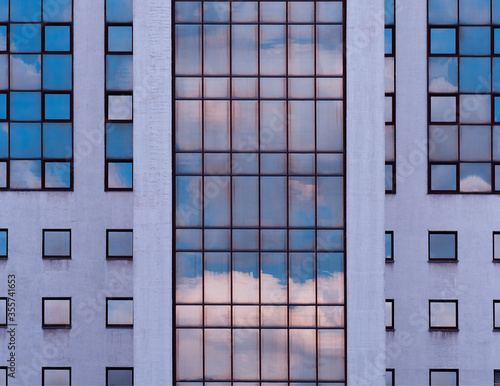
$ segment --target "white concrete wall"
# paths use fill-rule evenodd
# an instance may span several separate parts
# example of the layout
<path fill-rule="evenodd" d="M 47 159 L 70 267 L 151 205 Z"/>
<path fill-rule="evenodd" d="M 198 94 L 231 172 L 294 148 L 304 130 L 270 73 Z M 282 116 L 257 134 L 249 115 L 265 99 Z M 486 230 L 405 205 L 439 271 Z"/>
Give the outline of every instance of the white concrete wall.
<path fill-rule="evenodd" d="M 0 228 L 9 228 L 9 256 L 7 261 L 0 261 L 0 297 L 7 296 L 7 276 L 14 273 L 17 279 L 16 302 L 17 319 L 16 340 L 17 373 L 15 379 L 9 379 L 9 385 L 41 385 L 41 366 L 72 366 L 72 385 L 105 384 L 105 366 L 133 366 L 133 329 L 107 329 L 105 325 L 105 296 L 132 296 L 133 263 L 125 261 L 106 261 L 106 228 L 132 228 L 133 193 L 104 192 L 104 0 L 74 1 L 74 97 L 74 141 L 75 175 L 74 192 L 2 192 L 0 196 Z M 42 330 L 42 297 L 72 297 L 72 330 Z M 42 260 L 42 228 L 72 228 L 72 259 L 68 261 Z M 5 367 L 8 356 L 6 328 L 0 330 L 0 357 Z"/>
<path fill-rule="evenodd" d="M 346 250 L 347 294 L 347 380 L 349 385 L 385 385 L 384 272 L 384 152 L 384 113 L 383 0 L 348 0 L 347 5 L 347 202 L 347 246 Z"/>
<path fill-rule="evenodd" d="M 172 204 L 171 95 L 171 1 L 151 0 L 147 1 L 134 1 L 134 170 L 135 174 L 134 189 L 134 264 L 135 268 L 134 285 L 135 317 L 134 337 L 135 385 L 170 385 L 172 381 Z"/>
<path fill-rule="evenodd" d="M 493 385 L 493 370 L 500 368 L 500 334 L 492 332 L 492 299 L 500 299 L 500 265 L 492 263 L 492 232 L 500 229 L 500 221 L 496 209 L 500 204 L 500 196 L 462 195 L 427 195 L 427 62 L 426 1 L 399 1 L 397 16 L 396 42 L 397 62 L 397 195 L 386 195 L 386 230 L 394 230 L 395 244 L 395 263 L 386 265 L 386 298 L 395 298 L 395 332 L 387 333 L 387 367 L 396 369 L 396 385 L 428 385 L 429 368 L 459 368 L 460 385 Z M 430 298 L 459 299 L 459 333 L 428 332 L 428 302 Z M 428 263 L 428 230 L 458 230 L 458 263 Z"/>

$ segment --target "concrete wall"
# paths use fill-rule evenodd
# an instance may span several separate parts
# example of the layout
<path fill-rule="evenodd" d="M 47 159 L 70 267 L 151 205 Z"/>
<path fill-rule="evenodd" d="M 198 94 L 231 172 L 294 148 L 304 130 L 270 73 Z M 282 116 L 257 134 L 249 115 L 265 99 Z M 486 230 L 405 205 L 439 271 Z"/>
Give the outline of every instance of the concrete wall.
<path fill-rule="evenodd" d="M 347 381 L 349 385 L 385 385 L 384 322 L 384 247 L 383 243 L 384 221 L 384 113 L 383 0 L 348 0 L 347 5 L 347 190 L 347 246 L 346 250 L 347 294 Z"/>
<path fill-rule="evenodd" d="M 498 360 L 500 356 L 500 334 L 492 331 L 492 299 L 500 299 L 500 265 L 492 263 L 492 232 L 500 229 L 500 223 L 496 209 L 500 203 L 500 196 L 462 195 L 427 195 L 427 60 L 426 1 L 399 1 L 396 32 L 397 84 L 397 195 L 386 195 L 386 230 L 394 230 L 395 244 L 395 263 L 386 265 L 386 297 L 395 299 L 395 332 L 387 333 L 387 367 L 396 369 L 396 385 L 428 385 L 429 368 L 458 368 L 461 385 L 493 385 L 493 370 L 500 367 Z M 460 332 L 428 332 L 428 301 L 432 299 L 458 299 Z M 443 230 L 458 231 L 458 263 L 427 263 L 428 230 Z"/>

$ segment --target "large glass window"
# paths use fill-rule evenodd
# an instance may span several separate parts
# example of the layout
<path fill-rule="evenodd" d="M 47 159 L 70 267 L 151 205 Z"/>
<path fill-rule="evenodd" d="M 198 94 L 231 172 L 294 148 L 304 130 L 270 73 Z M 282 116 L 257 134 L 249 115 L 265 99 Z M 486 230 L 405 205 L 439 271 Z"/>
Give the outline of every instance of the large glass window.
<path fill-rule="evenodd" d="M 175 2 L 175 82 L 174 121 L 176 222 L 175 227 L 175 345 L 175 381 L 179 386 L 196 382 L 303 382 L 327 384 L 345 381 L 344 280 L 344 48 L 344 1 L 179 1 Z"/>
<path fill-rule="evenodd" d="M 0 12 L 0 189 L 25 190 L 72 190 L 73 171 L 73 131 L 72 118 L 73 105 L 72 4 L 71 0 L 58 3 L 57 7 L 50 6 L 47 1 L 35 1 L 25 2 L 10 0 L 10 12 Z M 9 0 L 1 1 L 2 9 L 9 10 Z"/>
<path fill-rule="evenodd" d="M 385 0 L 385 94 L 385 120 L 386 124 L 385 129 L 385 187 L 386 193 L 396 193 L 396 92 L 396 47 L 395 43 L 396 39 L 396 31 L 395 24 L 396 20 L 395 7 L 395 0 Z"/>
<path fill-rule="evenodd" d="M 133 0 L 106 0 L 106 43 L 106 126 L 105 133 L 106 141 L 105 152 L 106 156 L 105 177 L 105 184 L 106 190 L 132 190 L 133 184 L 133 58 Z"/>
<path fill-rule="evenodd" d="M 429 193 L 500 193 L 500 105 L 499 101 L 500 59 L 499 55 L 500 36 L 497 32 L 500 25 L 499 5 L 497 1 L 485 0 L 475 2 L 468 0 L 428 0 L 429 50 L 428 54 L 429 126 L 428 136 L 429 142 Z"/>
<path fill-rule="evenodd" d="M 458 300 L 429 300 L 429 328 L 441 330 L 442 329 L 458 329 Z"/>

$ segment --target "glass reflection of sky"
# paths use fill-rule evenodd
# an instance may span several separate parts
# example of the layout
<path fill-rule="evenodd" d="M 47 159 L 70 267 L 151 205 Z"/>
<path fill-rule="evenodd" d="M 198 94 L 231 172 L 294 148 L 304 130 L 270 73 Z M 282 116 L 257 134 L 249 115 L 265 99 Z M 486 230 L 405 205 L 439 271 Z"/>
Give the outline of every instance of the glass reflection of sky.
<path fill-rule="evenodd" d="M 459 2 L 460 10 L 459 8 L 460 19 L 460 23 L 465 24 L 490 24 L 490 0 L 460 0 Z"/>
<path fill-rule="evenodd" d="M 9 21 L 9 0 L 0 0 L 0 21 Z"/>
<path fill-rule="evenodd" d="M 11 21 L 15 21 L 22 22 L 28 21 L 32 22 L 41 20 L 41 0 L 10 0 L 10 17 Z"/>
<path fill-rule="evenodd" d="M 6 314 L 7 308 L 7 300 L 5 299 L 0 299 L 0 324 L 4 324 L 3 325 L 7 324 L 7 312 Z"/>
<path fill-rule="evenodd" d="M 71 185 L 71 168 L 70 163 L 66 162 L 46 162 L 45 165 L 45 187 L 50 188 L 69 188 Z"/>
<path fill-rule="evenodd" d="M 72 123 L 43 123 L 43 154 L 44 158 L 58 158 L 60 159 L 71 158 L 72 154 Z"/>
<path fill-rule="evenodd" d="M 108 26 L 108 50 L 114 52 L 132 52 L 132 26 Z"/>
<path fill-rule="evenodd" d="M 7 231 L 3 230 L 0 230 L 0 256 L 7 256 Z"/>
<path fill-rule="evenodd" d="M 385 28 L 384 35 L 385 33 L 385 54 L 392 54 L 393 48 L 393 30 L 390 28 Z"/>
<path fill-rule="evenodd" d="M 107 372 L 107 386 L 133 386 L 133 371 L 129 369 L 108 369 Z"/>
<path fill-rule="evenodd" d="M 70 94 L 45 94 L 45 119 L 62 120 L 67 120 L 71 118 L 70 109 L 71 102 L 70 101 Z"/>
<path fill-rule="evenodd" d="M 133 171 L 133 167 L 132 163 L 120 163 L 110 162 L 108 165 L 108 186 L 111 188 L 119 188 L 128 189 L 132 188 Z"/>
<path fill-rule="evenodd" d="M 45 26 L 45 51 L 70 51 L 70 26 Z"/>
<path fill-rule="evenodd" d="M 393 258 L 392 243 L 392 234 L 388 233 L 386 233 L 385 236 L 385 253 L 386 259 L 391 259 Z"/>
<path fill-rule="evenodd" d="M 117 159 L 131 159 L 133 155 L 133 124 L 114 124 L 108 123 L 106 126 L 106 154 L 108 158 Z"/>
<path fill-rule="evenodd" d="M 5 162 L 0 162 L 0 188 L 6 188 L 7 186 L 7 163 Z"/>
<path fill-rule="evenodd" d="M 110 325 L 116 324 L 121 325 L 129 325 L 133 324 L 133 300 L 124 300 L 110 299 L 107 303 L 107 320 Z"/>
<path fill-rule="evenodd" d="M 491 126 L 460 126 L 460 157 L 462 161 L 491 161 Z"/>
<path fill-rule="evenodd" d="M 16 90 L 36 90 L 41 88 L 41 55 L 10 55 L 10 82 L 11 80 L 10 88 Z"/>
<path fill-rule="evenodd" d="M 7 55 L 0 55 L 0 90 L 7 90 L 9 87 L 9 56 Z"/>
<path fill-rule="evenodd" d="M 431 327 L 440 328 L 448 328 L 457 326 L 456 313 L 456 306 L 457 306 L 455 302 L 431 302 L 430 306 L 431 318 Z"/>
<path fill-rule="evenodd" d="M 70 256 L 70 231 L 44 231 L 44 256 Z"/>
<path fill-rule="evenodd" d="M 444 191 L 449 190 L 456 190 L 457 186 L 457 167 L 454 165 L 431 165 L 431 190 L 442 190 Z"/>
<path fill-rule="evenodd" d="M 430 259 L 456 259 L 456 247 L 455 249 L 456 235 L 454 234 L 429 234 L 429 241 L 430 245 L 429 247 Z"/>
<path fill-rule="evenodd" d="M 393 319 L 392 321 L 393 315 L 393 303 L 391 302 L 386 301 L 385 304 L 385 323 L 386 327 L 388 327 L 392 328 L 394 326 L 392 325 Z"/>
<path fill-rule="evenodd" d="M 41 118 L 41 93 L 35 92 L 10 92 L 10 119 L 14 121 L 39 121 Z"/>
<path fill-rule="evenodd" d="M 6 119 L 7 117 L 7 95 L 5 94 L 0 94 L 0 119 Z"/>
<path fill-rule="evenodd" d="M 117 232 L 115 231 L 110 231 L 108 234 L 108 252 L 109 256 L 133 256 L 133 232 L 131 231 L 124 232 L 124 231 Z"/>
<path fill-rule="evenodd" d="M 6 51 L 7 49 L 7 26 L 0 26 L 0 51 Z"/>
<path fill-rule="evenodd" d="M 497 328 L 500 328 L 500 303 L 494 303 L 494 308 L 495 326 L 493 327 Z M 500 245 L 499 246 L 500 248 Z"/>
<path fill-rule="evenodd" d="M 491 73 L 490 58 L 478 58 L 460 57 L 460 92 L 491 92 L 490 83 Z"/>
<path fill-rule="evenodd" d="M 106 0 L 106 20 L 109 22 L 114 22 L 131 23 L 133 16 L 133 0 Z"/>
<path fill-rule="evenodd" d="M 430 50 L 431 54 L 454 54 L 456 51 L 456 29 L 452 28 L 432 28 L 431 31 L 431 46 Z"/>
<path fill-rule="evenodd" d="M 26 52 L 27 53 L 41 52 L 41 24 L 10 24 L 10 51 L 20 53 Z M 12 16 L 12 7 L 11 9 L 11 18 Z"/>
<path fill-rule="evenodd" d="M 55 5 L 53 0 L 43 0 L 44 17 L 44 21 L 57 22 L 71 22 L 72 18 L 72 0 L 68 0 L 58 1 Z"/>
<path fill-rule="evenodd" d="M 44 89 L 47 90 L 66 90 L 68 91 L 72 89 L 72 55 L 44 55 L 43 73 Z"/>
<path fill-rule="evenodd" d="M 458 92 L 458 63 L 457 58 L 439 57 L 429 57 L 429 92 Z"/>
<path fill-rule="evenodd" d="M 16 158 L 41 158 L 41 124 L 37 123 L 12 123 L 10 126 L 10 147 L 11 157 Z"/>
<path fill-rule="evenodd" d="M 44 299 L 44 324 L 49 325 L 70 325 L 70 312 L 71 314 L 70 305 L 70 300 L 52 299 Z"/>
<path fill-rule="evenodd" d="M 460 55 L 490 55 L 491 51 L 491 47 L 490 43 L 491 35 L 490 27 L 460 27 L 459 32 Z"/>
<path fill-rule="evenodd" d="M 478 163 L 461 163 L 460 166 L 460 190 L 466 192 L 484 192 L 491 191 L 491 165 L 488 163 L 484 164 Z"/>
<path fill-rule="evenodd" d="M 429 0 L 429 23 L 434 24 L 456 24 L 458 20 L 458 7 L 457 0 Z"/>
<path fill-rule="evenodd" d="M 458 381 L 457 380 L 457 373 L 453 371 L 432 371 L 431 374 L 431 383 L 432 385 L 441 386 L 456 386 Z"/>

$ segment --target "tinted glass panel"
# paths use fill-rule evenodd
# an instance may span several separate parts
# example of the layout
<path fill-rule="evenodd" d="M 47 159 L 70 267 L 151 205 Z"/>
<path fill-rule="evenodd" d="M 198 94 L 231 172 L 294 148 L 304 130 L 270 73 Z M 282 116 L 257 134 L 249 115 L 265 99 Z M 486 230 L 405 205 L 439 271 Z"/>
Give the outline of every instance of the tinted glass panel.
<path fill-rule="evenodd" d="M 107 324 L 111 326 L 114 325 L 133 325 L 133 300 L 129 299 L 107 299 Z"/>
<path fill-rule="evenodd" d="M 132 231 L 108 231 L 108 257 L 132 257 L 133 253 L 133 235 Z"/>
<path fill-rule="evenodd" d="M 69 326 L 71 322 L 71 313 L 70 304 L 71 304 L 69 299 L 43 299 L 44 315 L 44 325 L 55 326 Z"/>
<path fill-rule="evenodd" d="M 70 231 L 44 231 L 44 256 L 65 257 L 69 257 L 71 253 L 71 235 Z"/>
<path fill-rule="evenodd" d="M 133 369 L 107 369 L 107 386 L 133 386 Z"/>

